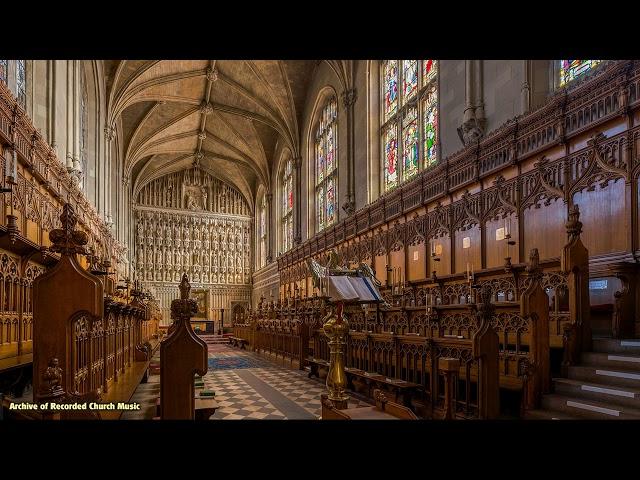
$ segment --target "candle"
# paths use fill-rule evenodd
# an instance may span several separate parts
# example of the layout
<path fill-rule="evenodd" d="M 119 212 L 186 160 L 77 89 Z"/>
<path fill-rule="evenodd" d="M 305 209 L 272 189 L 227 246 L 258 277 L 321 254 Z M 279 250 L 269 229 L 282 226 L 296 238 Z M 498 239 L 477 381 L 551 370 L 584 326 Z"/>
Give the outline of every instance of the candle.
<path fill-rule="evenodd" d="M 469 262 L 467 262 L 466 265 L 466 274 L 468 280 L 470 273 L 469 265 Z"/>
<path fill-rule="evenodd" d="M 396 273 L 396 268 L 394 267 L 392 267 L 392 293 L 396 292 L 395 291 Z"/>

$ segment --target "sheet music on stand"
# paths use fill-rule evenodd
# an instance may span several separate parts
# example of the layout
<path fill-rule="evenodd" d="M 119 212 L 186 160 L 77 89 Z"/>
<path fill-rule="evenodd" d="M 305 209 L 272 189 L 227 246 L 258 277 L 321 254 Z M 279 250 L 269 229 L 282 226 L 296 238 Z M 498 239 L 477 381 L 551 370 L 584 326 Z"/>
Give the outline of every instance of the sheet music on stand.
<path fill-rule="evenodd" d="M 356 302 L 361 303 L 378 303 L 384 300 L 373 283 L 369 278 L 365 277 L 346 275 L 333 275 L 328 277 L 328 295 L 332 301 Z"/>

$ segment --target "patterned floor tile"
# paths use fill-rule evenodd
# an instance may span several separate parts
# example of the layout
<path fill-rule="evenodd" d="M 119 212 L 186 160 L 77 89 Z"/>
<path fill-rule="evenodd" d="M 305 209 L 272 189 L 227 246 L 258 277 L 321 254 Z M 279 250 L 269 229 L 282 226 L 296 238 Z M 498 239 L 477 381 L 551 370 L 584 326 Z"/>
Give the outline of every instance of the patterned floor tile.
<path fill-rule="evenodd" d="M 217 345 L 209 350 L 209 370 L 203 378 L 205 389 L 214 391 L 219 407 L 209 420 L 235 420 L 239 419 L 262 420 L 280 420 L 290 418 L 319 418 L 321 413 L 320 395 L 326 392 L 325 380 L 309 379 L 306 371 L 293 369 L 275 364 L 252 352 L 223 345 Z M 149 376 L 149 383 L 140 385 L 131 400 L 141 402 L 142 410 L 138 412 L 126 412 L 122 418 L 139 419 L 149 419 L 155 416 L 155 403 L 159 395 L 159 375 Z M 359 396 L 351 396 L 350 407 L 370 405 L 369 402 Z"/>

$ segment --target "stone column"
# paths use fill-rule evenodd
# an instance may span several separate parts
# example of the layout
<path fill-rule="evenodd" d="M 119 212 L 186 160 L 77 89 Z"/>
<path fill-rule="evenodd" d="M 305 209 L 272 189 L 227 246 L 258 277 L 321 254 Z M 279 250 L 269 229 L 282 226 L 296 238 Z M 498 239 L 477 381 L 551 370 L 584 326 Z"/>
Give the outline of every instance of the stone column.
<path fill-rule="evenodd" d="M 66 166 L 69 173 L 73 168 L 73 111 L 74 113 L 73 104 L 73 60 L 67 60 L 66 79 L 67 92 L 66 103 L 67 136 L 66 147 Z"/>
<path fill-rule="evenodd" d="M 78 75 L 77 60 L 69 60 L 67 64 L 67 91 L 68 95 L 67 102 L 67 163 L 66 161 L 67 170 L 77 184 L 80 184 L 82 177 L 82 172 L 79 154 L 79 114 Z"/>
<path fill-rule="evenodd" d="M 463 120 L 464 123 L 471 121 L 474 117 L 474 83 L 473 79 L 474 61 L 472 60 L 465 60 L 465 104 Z"/>
<path fill-rule="evenodd" d="M 273 261 L 273 243 L 272 241 L 273 237 L 272 233 L 273 229 L 272 220 L 272 202 L 273 194 L 268 192 L 265 196 L 266 201 L 267 215 L 267 227 L 268 231 L 267 240 L 267 259 L 266 257 L 267 265 Z"/>
<path fill-rule="evenodd" d="M 531 64 L 529 60 L 522 60 L 523 79 L 523 83 L 521 89 L 521 113 L 523 114 L 527 113 L 530 109 L 530 86 Z"/>
<path fill-rule="evenodd" d="M 354 137 L 354 106 L 357 99 L 357 90 L 353 88 L 343 91 L 342 96 L 343 104 L 345 108 L 347 127 L 347 197 L 342 206 L 343 211 L 349 216 L 355 212 L 355 184 L 354 163 L 355 159 L 354 150 L 355 146 Z"/>
<path fill-rule="evenodd" d="M 460 139 L 465 146 L 475 145 L 484 134 L 486 120 L 484 117 L 484 110 L 482 90 L 482 60 L 465 60 L 465 67 L 466 84 L 465 95 L 465 109 L 462 123 L 458 129 L 458 134 Z"/>
<path fill-rule="evenodd" d="M 301 228 L 301 209 L 302 187 L 302 177 L 301 173 L 302 161 L 302 156 L 298 156 L 293 159 L 295 170 L 295 188 L 294 211 L 295 227 L 294 242 L 297 246 L 302 242 Z"/>
<path fill-rule="evenodd" d="M 112 143 L 115 137 L 115 129 L 111 126 L 106 126 L 104 130 L 106 142 L 105 149 L 105 164 L 103 179 L 103 187 L 102 191 L 104 195 L 104 204 L 103 208 L 104 214 L 104 218 L 112 221 L 111 214 L 111 179 L 112 171 L 111 167 L 112 161 Z"/>

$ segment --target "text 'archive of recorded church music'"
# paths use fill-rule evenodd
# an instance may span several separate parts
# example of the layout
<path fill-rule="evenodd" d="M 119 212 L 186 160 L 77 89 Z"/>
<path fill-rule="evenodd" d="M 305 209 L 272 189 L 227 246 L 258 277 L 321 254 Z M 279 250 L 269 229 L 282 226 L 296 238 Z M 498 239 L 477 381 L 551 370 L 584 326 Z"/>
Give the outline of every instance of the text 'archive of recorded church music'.
<path fill-rule="evenodd" d="M 11 403 L 9 410 L 41 410 L 45 411 L 50 410 L 54 411 L 69 410 L 140 410 L 140 404 L 136 402 L 127 403 L 123 402 L 116 403 L 112 402 L 105 403 L 89 402 L 64 403 L 48 402 L 38 403 L 23 402 L 19 403 Z"/>

